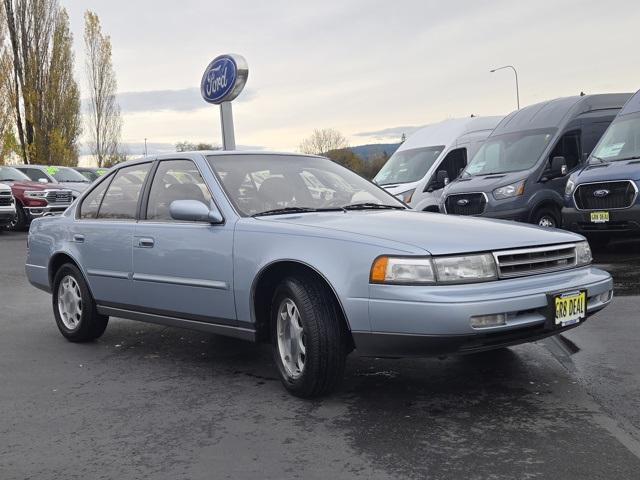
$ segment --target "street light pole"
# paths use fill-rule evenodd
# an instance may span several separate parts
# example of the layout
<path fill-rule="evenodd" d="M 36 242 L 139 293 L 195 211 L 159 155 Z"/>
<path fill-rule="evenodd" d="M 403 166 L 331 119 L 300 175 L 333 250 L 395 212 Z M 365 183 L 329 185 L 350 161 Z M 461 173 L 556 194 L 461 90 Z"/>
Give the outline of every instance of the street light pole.
<path fill-rule="evenodd" d="M 490 73 L 493 73 L 499 70 L 505 69 L 509 68 L 513 70 L 515 77 L 516 91 L 517 103 L 517 107 L 518 111 L 520 109 L 519 92 L 518 75 L 516 70 L 514 66 L 510 65 L 500 67 L 490 70 Z"/>
<path fill-rule="evenodd" d="M 144 138 L 144 144 L 145 158 L 147 155 L 147 138 Z"/>

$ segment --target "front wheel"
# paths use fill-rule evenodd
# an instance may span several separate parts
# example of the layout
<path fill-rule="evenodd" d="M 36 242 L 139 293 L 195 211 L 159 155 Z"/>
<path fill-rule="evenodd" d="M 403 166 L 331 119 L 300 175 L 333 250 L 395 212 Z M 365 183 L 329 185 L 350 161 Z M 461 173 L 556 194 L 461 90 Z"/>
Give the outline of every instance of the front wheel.
<path fill-rule="evenodd" d="M 309 276 L 285 278 L 277 287 L 271 305 L 271 328 L 274 360 L 276 364 L 283 384 L 288 391 L 297 396 L 307 398 L 328 394 L 337 388 L 343 378 L 347 349 L 347 331 L 341 320 L 336 301 L 323 283 Z"/>
<path fill-rule="evenodd" d="M 54 277 L 52 298 L 54 314 L 58 328 L 64 337 L 73 342 L 87 342 L 99 338 L 104 332 L 108 323 L 108 316 L 100 315 L 97 311 L 95 303 L 82 274 L 75 265 L 68 263 L 61 266 Z"/>
<path fill-rule="evenodd" d="M 6 229 L 13 231 L 22 231 L 26 228 L 27 224 L 27 216 L 22 206 L 16 203 L 16 214 L 11 222 L 7 225 Z"/>
<path fill-rule="evenodd" d="M 542 208 L 535 213 L 531 222 L 541 227 L 550 228 L 558 228 L 560 224 L 559 217 L 558 213 L 554 210 L 549 208 Z"/>

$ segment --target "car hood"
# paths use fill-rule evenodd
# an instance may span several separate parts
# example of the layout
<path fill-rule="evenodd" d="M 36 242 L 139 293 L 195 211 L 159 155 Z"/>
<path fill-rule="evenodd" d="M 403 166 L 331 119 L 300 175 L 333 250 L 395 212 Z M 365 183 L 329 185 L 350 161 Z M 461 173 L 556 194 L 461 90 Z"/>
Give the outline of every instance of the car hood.
<path fill-rule="evenodd" d="M 398 183 L 386 185 L 380 186 L 394 196 L 412 189 L 415 189 L 420 182 L 421 181 L 415 181 L 417 182 Z"/>
<path fill-rule="evenodd" d="M 527 178 L 527 172 L 515 172 L 499 174 L 461 177 L 447 186 L 443 195 L 448 195 L 460 193 L 481 192 L 489 193 L 497 188 L 517 182 Z"/>
<path fill-rule="evenodd" d="M 85 183 L 81 182 L 62 182 L 57 184 L 58 188 L 61 188 L 70 190 L 77 193 L 81 193 L 85 191 L 89 186 L 90 184 L 89 182 Z"/>
<path fill-rule="evenodd" d="M 421 248 L 435 255 L 443 255 L 470 252 L 479 252 L 580 241 L 582 237 L 568 232 L 506 221 L 445 215 L 435 213 L 417 212 L 409 210 L 397 211 L 363 211 L 310 213 L 272 217 L 261 217 L 262 221 L 280 222 L 373 237 Z"/>
<path fill-rule="evenodd" d="M 640 180 L 640 162 L 637 160 L 633 161 L 625 161 L 613 162 L 602 164 L 587 165 L 573 175 L 571 179 L 577 183 L 584 183 L 614 180 Z"/>
<path fill-rule="evenodd" d="M 53 189 L 57 190 L 62 189 L 67 189 L 61 185 L 48 183 L 46 184 L 38 182 L 30 181 L 17 181 L 15 182 L 8 182 L 7 184 L 19 189 L 40 191 Z M 71 190 L 70 188 L 66 190 Z"/>

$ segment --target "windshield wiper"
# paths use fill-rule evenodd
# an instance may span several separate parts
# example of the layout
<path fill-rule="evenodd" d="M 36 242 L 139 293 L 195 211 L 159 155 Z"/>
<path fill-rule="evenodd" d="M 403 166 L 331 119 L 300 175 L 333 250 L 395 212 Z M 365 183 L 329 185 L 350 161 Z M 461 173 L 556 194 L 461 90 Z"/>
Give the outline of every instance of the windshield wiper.
<path fill-rule="evenodd" d="M 593 155 L 591 155 L 591 158 L 596 160 L 604 164 L 609 162 L 597 156 Z M 588 162 L 591 163 L 591 162 L 592 161 Z"/>
<path fill-rule="evenodd" d="M 386 209 L 405 210 L 405 207 L 393 205 L 380 204 L 368 202 L 364 202 L 362 203 L 357 203 L 346 205 L 342 207 L 345 210 L 356 210 L 377 209 Z"/>
<path fill-rule="evenodd" d="M 344 208 L 337 207 L 333 208 L 321 208 L 299 207 L 286 207 L 282 208 L 274 209 L 253 214 L 252 217 L 284 214 L 293 213 L 321 212 L 330 211 L 344 211 Z"/>
<path fill-rule="evenodd" d="M 621 161 L 634 160 L 640 159 L 640 155 L 635 155 L 633 156 L 627 157 L 619 159 L 615 160 L 617 161 Z"/>

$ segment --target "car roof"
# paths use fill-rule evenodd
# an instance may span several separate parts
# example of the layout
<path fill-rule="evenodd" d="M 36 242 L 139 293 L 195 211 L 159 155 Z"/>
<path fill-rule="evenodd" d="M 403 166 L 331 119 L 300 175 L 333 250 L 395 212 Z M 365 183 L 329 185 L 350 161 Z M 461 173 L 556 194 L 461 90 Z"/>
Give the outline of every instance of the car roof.
<path fill-rule="evenodd" d="M 629 99 L 620 112 L 618 116 L 622 116 L 640 112 L 640 89 Z"/>
<path fill-rule="evenodd" d="M 579 115 L 592 111 L 622 108 L 625 103 L 631 97 L 631 93 L 616 93 L 612 94 L 603 94 L 562 97 L 528 106 L 510 113 L 492 132 L 492 136 L 521 131 L 544 128 L 561 128 Z"/>
<path fill-rule="evenodd" d="M 456 141 L 459 137 L 475 132 L 486 131 L 492 131 L 504 117 L 500 116 L 475 117 L 449 119 L 433 124 L 421 128 L 407 138 L 398 149 L 397 151 L 441 145 L 449 145 Z"/>

